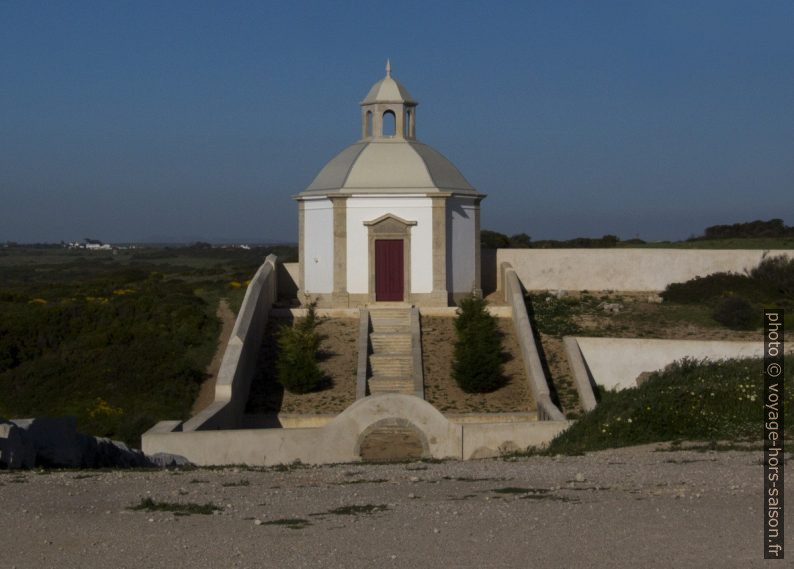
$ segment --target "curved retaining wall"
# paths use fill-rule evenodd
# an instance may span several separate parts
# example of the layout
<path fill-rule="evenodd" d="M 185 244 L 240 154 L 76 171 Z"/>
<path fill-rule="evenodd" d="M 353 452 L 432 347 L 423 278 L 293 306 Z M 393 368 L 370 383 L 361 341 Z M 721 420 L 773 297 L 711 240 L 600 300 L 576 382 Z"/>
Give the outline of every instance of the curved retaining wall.
<path fill-rule="evenodd" d="M 143 438 L 144 453 L 166 452 L 183 456 L 198 465 L 246 464 L 267 466 L 298 461 L 311 464 L 350 462 L 360 461 L 359 448 L 362 440 L 371 427 L 396 419 L 417 429 L 422 435 L 426 458 L 445 459 L 466 459 L 496 456 L 503 452 L 546 444 L 570 423 L 565 421 L 460 424 L 450 421 L 431 405 L 415 396 L 402 394 L 384 394 L 360 399 L 322 427 L 308 428 L 210 430 L 186 432 L 173 431 L 178 422 L 163 422 L 145 434 Z"/>

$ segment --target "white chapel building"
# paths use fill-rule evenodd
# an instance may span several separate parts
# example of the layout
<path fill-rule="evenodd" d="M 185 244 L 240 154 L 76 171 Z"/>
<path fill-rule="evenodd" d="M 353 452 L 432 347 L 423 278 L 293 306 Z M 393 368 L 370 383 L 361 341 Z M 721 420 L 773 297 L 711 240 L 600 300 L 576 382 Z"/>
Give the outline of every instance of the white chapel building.
<path fill-rule="evenodd" d="M 299 205 L 299 295 L 303 302 L 315 301 L 322 307 L 348 307 L 399 302 L 407 304 L 445 306 L 471 294 L 481 294 L 480 275 L 480 202 L 485 196 L 472 187 L 454 165 L 437 151 L 416 139 L 416 102 L 404 86 L 395 80 L 387 63 L 385 77 L 374 85 L 361 103 L 362 133 L 359 141 L 346 148 L 323 167 L 309 186 L 295 197 Z"/>

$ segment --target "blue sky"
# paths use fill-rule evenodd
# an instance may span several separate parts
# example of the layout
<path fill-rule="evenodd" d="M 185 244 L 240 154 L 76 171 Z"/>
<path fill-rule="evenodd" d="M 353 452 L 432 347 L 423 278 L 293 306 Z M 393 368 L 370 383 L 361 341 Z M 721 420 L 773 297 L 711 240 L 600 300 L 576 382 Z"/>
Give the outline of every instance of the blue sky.
<path fill-rule="evenodd" d="M 385 59 L 390 56 L 394 74 L 419 101 L 416 135 L 451 159 L 487 198 L 483 203 L 483 227 L 510 233 L 525 232 L 537 239 L 613 234 L 650 239 L 685 238 L 709 225 L 778 217 L 794 224 L 794 3 L 789 1 L 517 2 L 44 2 L 0 0 L 0 241 L 54 241 L 94 237 L 109 241 L 210 239 L 296 241 L 297 207 L 291 196 L 303 189 L 327 160 L 359 137 L 359 102 L 382 75 Z"/>

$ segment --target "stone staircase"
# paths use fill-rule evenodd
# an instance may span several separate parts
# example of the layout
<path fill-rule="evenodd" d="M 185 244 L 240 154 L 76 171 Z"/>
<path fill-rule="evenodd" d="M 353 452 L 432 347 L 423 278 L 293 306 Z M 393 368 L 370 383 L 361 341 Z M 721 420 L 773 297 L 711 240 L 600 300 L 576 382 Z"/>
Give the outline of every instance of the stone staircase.
<path fill-rule="evenodd" d="M 369 313 L 371 328 L 369 339 L 371 350 L 369 357 L 369 367 L 371 374 L 368 380 L 368 390 L 370 395 L 390 393 L 421 394 L 421 382 L 417 382 L 417 376 L 414 364 L 415 360 L 414 349 L 422 349 L 418 346 L 414 346 L 413 329 L 413 319 L 418 317 L 417 311 L 409 307 L 402 308 L 370 308 Z M 421 368 L 418 372 L 421 378 Z M 421 362 L 421 354 L 418 361 Z"/>

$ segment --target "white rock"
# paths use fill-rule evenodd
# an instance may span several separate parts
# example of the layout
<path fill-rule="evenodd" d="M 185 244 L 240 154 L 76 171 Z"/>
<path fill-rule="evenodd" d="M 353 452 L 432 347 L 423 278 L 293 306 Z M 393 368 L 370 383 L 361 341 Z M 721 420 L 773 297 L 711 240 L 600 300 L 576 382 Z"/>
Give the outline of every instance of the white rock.
<path fill-rule="evenodd" d="M 0 467 L 12 469 L 21 468 L 33 468 L 35 461 L 35 449 L 32 439 L 28 435 L 26 431 L 13 423 L 5 422 L 0 418 Z"/>

